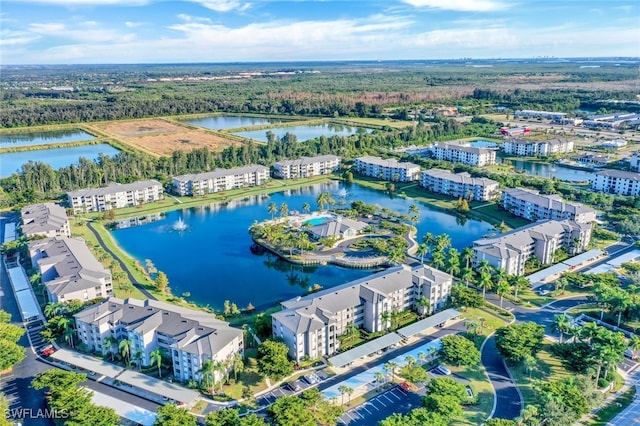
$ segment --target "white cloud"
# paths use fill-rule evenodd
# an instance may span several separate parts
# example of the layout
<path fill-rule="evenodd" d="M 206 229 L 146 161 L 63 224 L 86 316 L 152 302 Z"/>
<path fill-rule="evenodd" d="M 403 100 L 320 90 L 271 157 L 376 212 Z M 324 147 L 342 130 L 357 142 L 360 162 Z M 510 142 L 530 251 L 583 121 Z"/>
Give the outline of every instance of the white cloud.
<path fill-rule="evenodd" d="M 248 9 L 251 5 L 250 3 L 246 3 L 236 0 L 190 0 L 190 1 L 198 3 L 207 8 L 217 12 L 229 12 L 233 10 L 242 11 Z"/>
<path fill-rule="evenodd" d="M 194 22 L 207 23 L 211 23 L 211 19 L 203 17 L 195 17 L 190 15 L 184 14 L 180 14 L 176 15 L 179 19 L 185 22 Z"/>
<path fill-rule="evenodd" d="M 400 0 L 405 3 L 418 8 L 429 8 L 458 11 L 481 12 L 487 12 L 501 10 L 509 8 L 511 5 L 498 0 Z"/>
<path fill-rule="evenodd" d="M 133 6 L 139 6 L 149 4 L 150 0 L 3 0 L 8 3 L 11 2 L 41 4 L 67 6 L 93 6 L 110 5 Z"/>
<path fill-rule="evenodd" d="M 4 47 L 11 46 L 23 45 L 28 44 L 41 38 L 41 36 L 29 32 L 21 31 L 15 31 L 7 29 L 2 29 L 0 32 L 0 46 Z"/>
<path fill-rule="evenodd" d="M 143 22 L 137 22 L 131 21 L 127 21 L 123 24 L 128 28 L 134 28 L 143 26 L 146 24 Z"/>
<path fill-rule="evenodd" d="M 77 27 L 71 27 L 61 23 L 32 23 L 27 27 L 30 32 L 42 37 L 57 37 L 63 39 L 75 41 L 82 41 L 88 43 L 117 43 L 131 41 L 135 38 L 135 34 L 120 34 L 117 30 L 101 28 L 92 21 L 81 23 Z"/>

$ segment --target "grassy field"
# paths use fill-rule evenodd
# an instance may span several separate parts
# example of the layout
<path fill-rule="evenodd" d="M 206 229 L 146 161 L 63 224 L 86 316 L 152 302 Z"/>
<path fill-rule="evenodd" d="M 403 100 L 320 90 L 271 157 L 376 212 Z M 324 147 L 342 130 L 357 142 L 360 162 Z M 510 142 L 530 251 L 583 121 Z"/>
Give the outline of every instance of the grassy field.
<path fill-rule="evenodd" d="M 523 397 L 525 406 L 536 402 L 536 393 L 533 387 L 536 379 L 542 379 L 546 381 L 555 381 L 571 375 L 561 364 L 559 360 L 551 355 L 551 351 L 552 342 L 545 340 L 541 349 L 536 356 L 538 362 L 537 367 L 537 371 L 533 372 L 530 379 L 529 375 L 522 366 L 510 366 L 509 369 L 521 392 Z"/>
<path fill-rule="evenodd" d="M 351 117 L 353 118 L 333 120 L 339 123 L 353 124 L 357 125 L 368 126 L 366 125 L 375 126 L 379 126 L 381 127 L 386 126 L 394 128 L 403 128 L 415 125 L 410 121 L 387 119 L 369 118 Z"/>
<path fill-rule="evenodd" d="M 222 390 L 226 395 L 232 399 L 241 399 L 243 387 L 248 386 L 253 394 L 266 389 L 267 385 L 264 379 L 260 373 L 258 373 L 256 356 L 258 351 L 254 348 L 245 350 L 245 369 L 243 373 L 238 374 L 238 381 L 232 384 L 223 386 Z"/>
<path fill-rule="evenodd" d="M 634 401 L 636 391 L 635 387 L 631 387 L 613 402 L 613 401 L 596 412 L 596 415 L 582 424 L 593 426 L 606 426 L 609 422 L 612 419 Z M 622 405 L 617 407 L 616 402 Z"/>
<path fill-rule="evenodd" d="M 469 380 L 468 384 L 473 392 L 474 396 L 478 396 L 478 404 L 464 407 L 463 415 L 463 419 L 450 423 L 453 425 L 479 425 L 485 422 L 489 416 L 493 408 L 493 400 L 494 398 L 492 385 L 487 378 L 484 367 L 480 364 L 475 366 L 464 366 L 460 367 L 452 366 L 449 367 L 452 373 Z"/>

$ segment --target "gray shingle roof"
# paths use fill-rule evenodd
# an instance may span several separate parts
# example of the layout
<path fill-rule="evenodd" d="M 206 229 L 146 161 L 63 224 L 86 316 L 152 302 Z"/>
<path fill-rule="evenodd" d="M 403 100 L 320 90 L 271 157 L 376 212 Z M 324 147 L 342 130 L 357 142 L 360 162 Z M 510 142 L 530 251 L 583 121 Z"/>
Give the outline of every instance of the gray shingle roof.
<path fill-rule="evenodd" d="M 618 178 L 629 179 L 635 181 L 640 181 L 640 173 L 617 170 L 611 169 L 606 170 L 602 170 L 595 173 L 596 176 L 605 176 L 609 177 Z"/>
<path fill-rule="evenodd" d="M 355 159 L 365 163 L 377 165 L 383 167 L 405 169 L 419 168 L 419 165 L 413 163 L 407 162 L 400 162 L 396 159 L 392 158 L 387 159 L 383 159 L 379 157 L 369 156 L 363 156 Z"/>
<path fill-rule="evenodd" d="M 120 192 L 125 192 L 139 190 L 154 186 L 160 186 L 162 189 L 162 184 L 155 180 L 146 180 L 142 181 L 137 181 L 132 183 L 124 184 L 112 183 L 104 187 L 96 188 L 89 188 L 68 192 L 68 196 L 72 198 L 79 197 L 88 197 L 112 194 Z"/>
<path fill-rule="evenodd" d="M 457 173 L 453 173 L 448 170 L 434 168 L 422 172 L 422 174 L 433 177 L 433 178 L 442 179 L 465 185 L 476 185 L 484 187 L 494 185 L 498 185 L 498 182 L 487 178 L 478 178 L 472 177 L 469 173 L 465 172 Z"/>
<path fill-rule="evenodd" d="M 41 203 L 23 207 L 21 210 L 22 224 L 22 230 L 25 235 L 29 235 L 58 230 L 62 228 L 68 220 L 66 212 L 64 208 L 54 203 Z"/>
<path fill-rule="evenodd" d="M 503 190 L 503 194 L 507 194 L 516 199 L 531 203 L 535 205 L 562 212 L 568 212 L 573 214 L 577 214 L 593 212 L 595 213 L 595 209 L 578 204 L 574 204 L 563 201 L 559 194 L 545 195 L 539 194 L 538 192 L 521 188 L 510 188 Z"/>
<path fill-rule="evenodd" d="M 307 157 L 304 156 L 300 158 L 292 160 L 285 160 L 277 162 L 273 165 L 283 167 L 295 165 L 303 166 L 312 164 L 320 162 L 327 162 L 341 159 L 340 157 L 333 155 L 321 155 L 323 156 Z"/>
<path fill-rule="evenodd" d="M 193 174 L 188 174 L 176 176 L 174 177 L 174 181 L 184 182 L 193 181 L 200 181 L 235 175 L 254 173 L 268 173 L 269 169 L 267 167 L 259 165 L 249 165 L 243 167 L 228 169 L 224 169 L 218 168 L 208 172 Z"/>

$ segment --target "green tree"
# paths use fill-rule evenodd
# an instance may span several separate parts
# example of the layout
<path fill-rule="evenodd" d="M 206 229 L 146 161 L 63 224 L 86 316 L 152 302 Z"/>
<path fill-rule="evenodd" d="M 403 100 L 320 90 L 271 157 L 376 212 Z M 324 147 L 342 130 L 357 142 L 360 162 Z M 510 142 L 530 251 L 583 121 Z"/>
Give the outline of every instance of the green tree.
<path fill-rule="evenodd" d="M 490 274 L 485 272 L 481 272 L 480 275 L 479 285 L 482 289 L 482 294 L 483 300 L 486 296 L 486 291 L 491 289 L 493 287 L 493 283 L 492 278 Z"/>
<path fill-rule="evenodd" d="M 288 352 L 288 347 L 280 341 L 269 339 L 258 345 L 257 358 L 258 369 L 260 373 L 276 381 L 281 379 L 289 375 L 293 372 L 293 367 L 287 356 Z"/>
<path fill-rule="evenodd" d="M 159 292 L 165 292 L 169 284 L 168 278 L 166 274 L 164 272 L 160 271 L 159 271 L 156 277 L 155 281 L 155 285 Z"/>
<path fill-rule="evenodd" d="M 469 399 L 467 395 L 465 386 L 454 379 L 447 377 L 441 377 L 432 380 L 428 383 L 427 387 L 429 395 L 452 396 L 460 403 Z"/>
<path fill-rule="evenodd" d="M 484 306 L 485 302 L 482 296 L 472 289 L 464 286 L 460 284 L 456 284 L 452 287 L 451 296 L 451 302 L 453 306 L 458 308 L 465 307 L 471 307 L 471 308 Z"/>
<path fill-rule="evenodd" d="M 312 413 L 305 405 L 303 400 L 295 396 L 284 396 L 276 399 L 275 403 L 270 406 L 267 410 L 269 414 L 273 419 L 276 426 L 316 426 L 317 422 Z"/>
<path fill-rule="evenodd" d="M 272 220 L 274 219 L 275 215 L 278 211 L 278 208 L 276 203 L 274 202 L 270 202 L 267 208 L 267 212 L 272 215 Z"/>
<path fill-rule="evenodd" d="M 517 426 L 516 422 L 512 420 L 500 418 L 493 418 L 488 420 L 488 421 L 483 424 L 486 426 Z"/>
<path fill-rule="evenodd" d="M 126 364 L 130 364 L 129 363 L 131 359 L 131 348 L 132 344 L 131 340 L 125 339 L 124 339 L 119 342 L 118 347 L 120 354 L 123 358 L 124 359 Z"/>
<path fill-rule="evenodd" d="M 558 315 L 554 316 L 552 327 L 553 331 L 558 332 L 560 336 L 560 343 L 564 342 L 563 341 L 563 337 L 565 333 L 569 332 L 571 325 L 571 320 L 565 313 Z"/>
<path fill-rule="evenodd" d="M 25 348 L 10 340 L 0 339 L 0 371 L 6 370 L 11 368 L 24 360 L 26 356 L 26 352 Z"/>
<path fill-rule="evenodd" d="M 289 213 L 289 209 L 287 204 L 283 202 L 280 207 L 279 210 L 280 216 L 283 217 L 287 217 Z"/>
<path fill-rule="evenodd" d="M 465 337 L 453 334 L 443 337 L 441 341 L 442 345 L 441 352 L 444 359 L 448 362 L 457 365 L 477 365 L 480 361 L 480 353 L 473 342 Z"/>
<path fill-rule="evenodd" d="M 432 412 L 451 420 L 456 419 L 462 416 L 463 410 L 459 400 L 455 397 L 451 395 L 429 394 L 423 398 L 423 404 L 426 409 Z"/>
<path fill-rule="evenodd" d="M 500 307 L 502 310 L 503 306 L 503 302 L 504 296 L 510 294 L 511 290 L 509 283 L 506 279 L 501 279 L 498 283 L 498 285 L 496 291 L 500 298 Z"/>
<path fill-rule="evenodd" d="M 509 362 L 516 363 L 522 360 L 527 355 L 534 356 L 540 348 L 544 335 L 544 327 L 532 322 L 523 322 L 525 323 L 513 324 L 500 328 L 496 332 L 496 345 L 501 355 Z"/>
<path fill-rule="evenodd" d="M 422 243 L 418 245 L 418 247 L 416 253 L 420 256 L 420 260 L 421 264 L 424 264 L 424 257 L 428 254 L 430 249 L 428 245 L 426 243 Z"/>
<path fill-rule="evenodd" d="M 316 200 L 317 205 L 318 205 L 320 210 L 324 210 L 325 206 L 330 205 L 334 205 L 335 201 L 329 192 L 321 192 L 318 196 Z"/>
<path fill-rule="evenodd" d="M 232 366 L 234 374 L 234 379 L 237 383 L 237 377 L 238 373 L 240 373 L 244 372 L 245 366 L 244 360 L 242 354 L 238 353 L 235 353 L 232 358 Z"/>
<path fill-rule="evenodd" d="M 157 413 L 157 417 L 153 425 L 156 426 L 197 426 L 196 418 L 185 408 L 178 407 L 174 404 L 167 404 L 158 408 Z"/>
<path fill-rule="evenodd" d="M 12 342 L 17 343 L 24 334 L 25 333 L 25 329 L 19 326 L 13 324 L 7 323 L 0 323 L 0 340 L 6 340 Z"/>
<path fill-rule="evenodd" d="M 162 348 L 158 348 L 151 352 L 150 353 L 150 363 L 152 367 L 155 363 L 157 365 L 158 371 L 158 377 L 161 378 L 161 369 L 163 357 L 163 350 Z"/>
<path fill-rule="evenodd" d="M 307 214 L 310 213 L 311 209 L 311 207 L 309 203 L 305 202 L 302 206 L 302 211 Z"/>

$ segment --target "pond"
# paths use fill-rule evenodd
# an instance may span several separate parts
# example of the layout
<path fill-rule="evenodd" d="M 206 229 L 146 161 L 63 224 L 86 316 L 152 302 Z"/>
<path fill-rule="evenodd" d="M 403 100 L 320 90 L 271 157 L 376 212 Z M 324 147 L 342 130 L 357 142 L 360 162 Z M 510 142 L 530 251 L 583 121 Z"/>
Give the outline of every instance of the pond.
<path fill-rule="evenodd" d="M 252 242 L 248 229 L 253 222 L 271 218 L 266 209 L 270 202 L 287 203 L 290 211 L 301 210 L 305 202 L 315 208 L 317 195 L 322 191 L 330 191 L 338 203 L 346 205 L 356 200 L 377 204 L 407 214 L 412 201 L 398 197 L 390 198 L 387 194 L 353 184 L 348 186 L 337 181 L 274 194 L 249 197 L 224 204 L 215 204 L 169 212 L 158 221 L 112 231 L 113 236 L 121 248 L 144 265 L 149 258 L 157 269 L 166 273 L 174 294 L 190 293 L 190 300 L 219 309 L 227 299 L 243 308 L 250 303 L 259 309 L 280 301 L 304 294 L 315 283 L 327 288 L 368 275 L 373 271 L 342 268 L 331 265 L 315 267 L 298 267 L 267 254 L 253 255 L 250 250 Z M 492 231 L 491 224 L 470 219 L 463 223 L 453 215 L 418 204 L 420 209 L 419 237 L 428 232 L 435 234 L 448 233 L 454 246 L 459 249 L 471 245 L 472 241 Z M 186 230 L 179 231 L 181 221 L 186 225 Z"/>
<path fill-rule="evenodd" d="M 359 127 L 354 127 L 340 124 L 330 123 L 325 123 L 316 125 L 304 125 L 257 130 L 240 132 L 234 133 L 240 136 L 264 142 L 268 142 L 267 132 L 271 132 L 277 137 L 282 138 L 288 133 L 295 135 L 300 142 L 324 136 L 328 137 L 333 136 L 349 136 L 361 131 L 369 133 L 373 130 Z"/>
<path fill-rule="evenodd" d="M 77 162 L 81 156 L 92 160 L 98 158 L 100 153 L 110 156 L 116 155 L 120 151 L 108 144 L 96 144 L 94 145 L 86 145 L 74 147 L 48 149 L 32 151 L 18 152 L 13 152 L 0 154 L 0 177 L 6 177 L 19 170 L 23 164 L 29 161 L 38 161 L 50 164 L 55 170 L 72 164 Z"/>
<path fill-rule="evenodd" d="M 548 178 L 556 177 L 559 180 L 575 182 L 588 181 L 593 177 L 593 172 L 585 170 L 576 169 L 559 164 L 538 162 L 529 160 L 512 160 L 504 160 L 510 162 L 516 170 L 524 171 L 526 174 Z"/>
<path fill-rule="evenodd" d="M 50 144 L 67 143 L 79 141 L 96 139 L 94 136 L 81 130 L 59 130 L 61 131 L 40 132 L 36 132 L 9 134 L 4 134 L 0 135 L 0 148 L 15 147 Z"/>
<path fill-rule="evenodd" d="M 186 122 L 194 125 L 203 127 L 214 130 L 228 129 L 270 124 L 280 122 L 283 120 L 259 117 L 239 116 L 215 116 L 200 119 L 186 120 Z"/>

